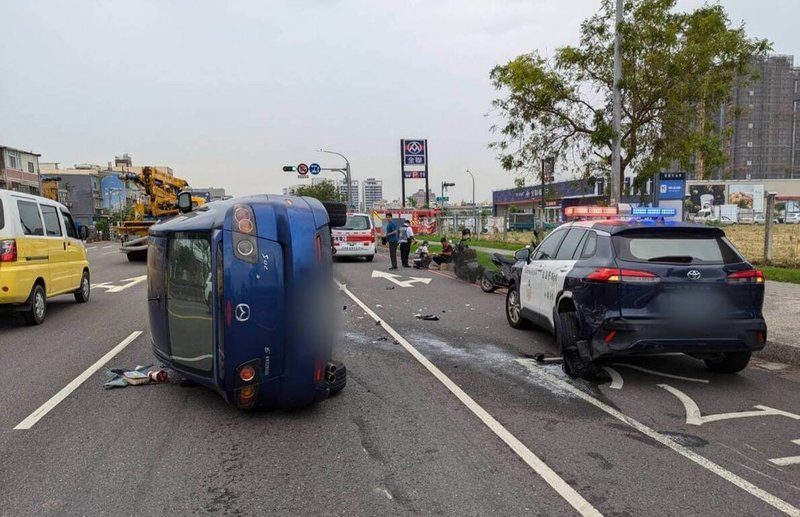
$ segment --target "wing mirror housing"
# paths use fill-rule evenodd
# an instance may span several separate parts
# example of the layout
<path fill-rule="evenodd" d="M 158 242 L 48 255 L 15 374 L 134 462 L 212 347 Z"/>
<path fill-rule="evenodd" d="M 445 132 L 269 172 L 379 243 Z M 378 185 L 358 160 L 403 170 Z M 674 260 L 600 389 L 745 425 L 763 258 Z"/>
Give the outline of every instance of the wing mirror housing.
<path fill-rule="evenodd" d="M 192 208 L 192 197 L 190 192 L 179 192 L 178 196 L 177 205 L 180 212 L 185 213 L 191 212 Z"/>

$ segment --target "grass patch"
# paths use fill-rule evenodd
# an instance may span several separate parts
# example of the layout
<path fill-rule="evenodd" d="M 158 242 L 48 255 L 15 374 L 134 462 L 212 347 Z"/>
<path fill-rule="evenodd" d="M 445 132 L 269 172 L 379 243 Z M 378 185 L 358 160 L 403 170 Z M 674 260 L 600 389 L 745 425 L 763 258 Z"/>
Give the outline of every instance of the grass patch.
<path fill-rule="evenodd" d="M 791 283 L 800 284 L 800 268 L 785 268 L 773 266 L 758 266 L 764 273 L 767 279 L 771 281 L 786 282 Z"/>

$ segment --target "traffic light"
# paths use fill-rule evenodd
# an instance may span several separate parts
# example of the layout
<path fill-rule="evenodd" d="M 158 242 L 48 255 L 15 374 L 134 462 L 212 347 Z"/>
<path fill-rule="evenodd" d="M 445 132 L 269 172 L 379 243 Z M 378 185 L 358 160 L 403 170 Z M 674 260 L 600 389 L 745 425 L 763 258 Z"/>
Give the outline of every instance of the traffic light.
<path fill-rule="evenodd" d="M 455 183 L 449 182 L 443 182 L 442 185 L 443 188 L 446 188 L 450 187 L 455 186 Z"/>
<path fill-rule="evenodd" d="M 283 172 L 294 172 L 296 171 L 296 167 L 291 165 L 289 166 L 283 166 Z"/>

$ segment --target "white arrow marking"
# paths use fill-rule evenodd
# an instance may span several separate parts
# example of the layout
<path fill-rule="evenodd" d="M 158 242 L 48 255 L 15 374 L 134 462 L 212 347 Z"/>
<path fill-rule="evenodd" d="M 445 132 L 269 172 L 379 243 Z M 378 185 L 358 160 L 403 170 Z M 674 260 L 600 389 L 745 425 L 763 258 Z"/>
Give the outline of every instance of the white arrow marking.
<path fill-rule="evenodd" d="M 373 270 L 371 277 L 374 278 L 383 278 L 388 280 L 401 287 L 413 287 L 414 283 L 430 284 L 432 278 L 411 277 L 407 280 L 399 280 L 402 276 L 375 270 Z"/>
<path fill-rule="evenodd" d="M 130 278 L 122 280 L 122 282 L 129 282 L 120 286 L 114 285 L 110 282 L 98 283 L 91 286 L 94 289 L 100 288 L 105 289 L 110 293 L 112 292 L 114 293 L 122 291 L 126 289 L 144 281 L 147 279 L 147 275 L 142 275 L 142 276 Z"/>
<path fill-rule="evenodd" d="M 612 389 L 621 390 L 623 386 L 624 381 L 621 375 L 618 371 L 613 368 L 606 366 L 601 367 L 612 377 L 612 381 L 609 387 Z"/>
<path fill-rule="evenodd" d="M 675 388 L 665 384 L 659 384 L 659 386 L 676 396 L 683 403 L 686 413 L 686 424 L 699 426 L 706 423 L 730 419 L 765 416 L 783 416 L 800 421 L 800 415 L 794 414 L 780 410 L 761 405 L 755 405 L 756 410 L 743 411 L 702 416 L 698 405 L 686 394 Z"/>
<path fill-rule="evenodd" d="M 652 370 L 638 366 L 624 363 L 611 363 L 615 366 L 621 366 L 637 370 L 659 376 L 681 380 L 693 382 L 704 383 L 708 384 L 710 381 L 703 379 L 686 377 L 665 373 Z"/>
<path fill-rule="evenodd" d="M 800 456 L 789 456 L 791 457 L 786 457 L 770 459 L 768 460 L 769 462 L 779 466 L 786 466 L 791 465 L 800 464 Z M 800 445 L 800 438 L 795 440 L 791 440 L 791 443 L 798 445 Z"/>

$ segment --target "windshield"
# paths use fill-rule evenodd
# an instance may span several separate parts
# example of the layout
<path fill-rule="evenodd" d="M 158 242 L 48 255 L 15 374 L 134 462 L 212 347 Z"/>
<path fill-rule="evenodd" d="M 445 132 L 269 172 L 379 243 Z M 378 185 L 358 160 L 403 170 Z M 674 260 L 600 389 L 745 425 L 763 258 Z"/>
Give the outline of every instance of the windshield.
<path fill-rule="evenodd" d="M 213 324 L 211 310 L 211 243 L 208 235 L 193 233 L 180 233 L 170 240 L 168 252 L 168 269 L 167 286 L 169 333 L 173 360 L 187 367 L 203 372 L 210 372 L 213 364 Z"/>
<path fill-rule="evenodd" d="M 612 241 L 618 257 L 624 261 L 641 262 L 696 264 L 730 264 L 742 262 L 742 259 L 726 239 L 712 235 L 684 233 L 671 233 L 667 234 L 626 234 L 614 236 Z"/>
<path fill-rule="evenodd" d="M 370 222 L 368 216 L 360 215 L 352 216 L 347 216 L 347 218 L 345 225 L 337 229 L 344 230 L 370 230 Z"/>

